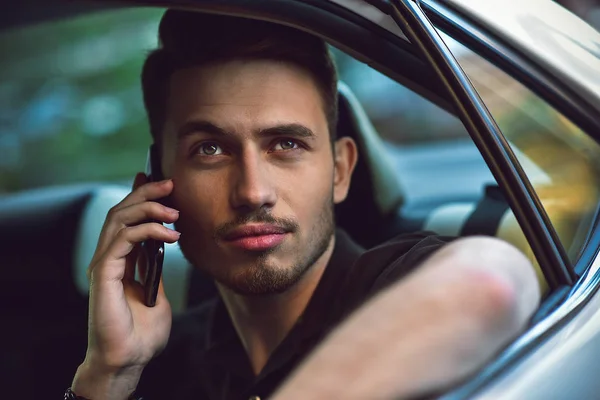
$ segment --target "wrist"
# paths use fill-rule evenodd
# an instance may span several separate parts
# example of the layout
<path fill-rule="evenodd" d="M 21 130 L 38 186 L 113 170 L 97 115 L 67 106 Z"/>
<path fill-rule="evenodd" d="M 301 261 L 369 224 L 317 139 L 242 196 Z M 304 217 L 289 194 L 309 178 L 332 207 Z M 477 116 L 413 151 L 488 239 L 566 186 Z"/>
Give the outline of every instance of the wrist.
<path fill-rule="evenodd" d="M 90 399 L 125 400 L 129 398 L 135 390 L 139 381 L 144 367 L 142 366 L 135 366 L 117 369 L 104 368 L 85 360 L 78 368 L 71 386 L 72 391 L 78 396 Z"/>

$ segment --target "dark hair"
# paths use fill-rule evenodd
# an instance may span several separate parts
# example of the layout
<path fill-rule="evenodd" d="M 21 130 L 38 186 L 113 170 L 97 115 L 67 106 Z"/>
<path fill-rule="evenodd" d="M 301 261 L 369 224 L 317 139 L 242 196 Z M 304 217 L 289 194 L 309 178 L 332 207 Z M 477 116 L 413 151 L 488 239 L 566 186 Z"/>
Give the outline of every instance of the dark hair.
<path fill-rule="evenodd" d="M 292 63 L 310 73 L 322 97 L 331 140 L 335 140 L 337 117 L 337 72 L 327 45 L 322 39 L 294 28 L 269 22 L 235 17 L 174 10 L 168 10 L 162 18 L 159 29 L 159 47 L 148 55 L 142 70 L 142 85 L 144 102 L 148 116 L 151 133 L 155 142 L 160 142 L 160 136 L 166 117 L 166 104 L 168 97 L 169 79 L 175 71 L 189 67 L 235 59 L 265 59 Z"/>

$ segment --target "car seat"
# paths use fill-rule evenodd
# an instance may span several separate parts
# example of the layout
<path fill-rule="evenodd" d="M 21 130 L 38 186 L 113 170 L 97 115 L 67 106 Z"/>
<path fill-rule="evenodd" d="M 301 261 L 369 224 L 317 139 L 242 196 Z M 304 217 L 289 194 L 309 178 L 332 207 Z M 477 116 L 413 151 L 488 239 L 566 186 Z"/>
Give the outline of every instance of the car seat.
<path fill-rule="evenodd" d="M 50 394 L 57 396 L 68 386 L 77 366 L 84 358 L 86 346 L 87 309 L 87 294 L 78 290 L 73 275 L 74 269 L 73 256 L 81 215 L 93 194 L 88 186 L 37 189 L 14 195 L 0 197 L 0 215 L 1 277 L 0 306 L 2 318 L 0 337 L 4 346 L 0 368 L 0 375 L 5 378 L 2 387 L 2 398 L 50 398 Z"/>

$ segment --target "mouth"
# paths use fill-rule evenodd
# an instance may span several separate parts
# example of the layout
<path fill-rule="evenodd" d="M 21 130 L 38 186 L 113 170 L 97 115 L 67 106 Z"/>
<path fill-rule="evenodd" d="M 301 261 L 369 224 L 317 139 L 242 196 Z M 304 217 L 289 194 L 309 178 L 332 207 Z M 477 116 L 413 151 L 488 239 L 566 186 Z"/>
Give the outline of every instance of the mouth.
<path fill-rule="evenodd" d="M 270 224 L 254 224 L 250 225 L 244 225 L 229 232 L 223 237 L 226 243 L 244 250 L 251 251 L 264 251 L 272 249 L 278 246 L 285 240 L 289 231 L 281 227 Z"/>

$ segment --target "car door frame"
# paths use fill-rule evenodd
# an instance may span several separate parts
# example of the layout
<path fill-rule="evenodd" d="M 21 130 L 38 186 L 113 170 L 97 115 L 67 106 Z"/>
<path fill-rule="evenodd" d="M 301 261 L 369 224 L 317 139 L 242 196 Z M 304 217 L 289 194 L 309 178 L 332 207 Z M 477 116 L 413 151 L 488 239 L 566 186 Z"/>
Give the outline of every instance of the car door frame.
<path fill-rule="evenodd" d="M 429 59 L 441 79 L 446 81 L 449 90 L 463 93 L 454 95 L 463 120 L 479 120 L 476 127 L 465 124 L 473 138 L 480 135 L 483 139 L 502 134 L 466 76 L 437 33 L 432 21 L 436 21 L 445 32 L 475 51 L 478 47 L 486 54 L 485 58 L 514 77 L 518 76 L 520 81 L 547 101 L 554 98 L 553 105 L 562 111 L 566 109 L 578 126 L 588 128 L 597 126 L 600 116 L 585 100 L 559 82 L 549 80 L 549 71 L 544 71 L 543 66 L 533 64 L 513 50 L 506 54 L 500 54 L 509 48 L 497 38 L 493 41 L 481 27 L 475 28 L 462 17 L 458 18 L 436 0 L 417 2 L 410 0 L 392 0 L 391 13 L 413 43 L 417 43 L 425 57 Z M 578 270 L 569 271 L 570 281 L 566 279 L 562 283 L 568 289 L 560 291 L 565 294 L 562 304 L 543 320 L 537 323 L 475 377 L 459 388 L 445 395 L 443 399 L 459 399 L 470 398 L 507 372 L 520 360 L 571 321 L 592 300 L 600 285 L 597 260 L 598 220 L 597 216 L 592 231 L 577 261 Z M 545 238 L 546 245 L 562 248 L 557 236 L 552 233 Z M 543 223 L 552 232 L 551 222 L 545 217 Z M 519 163 L 510 154 L 506 154 L 511 163 Z M 564 252 L 561 257 L 566 266 L 569 262 Z M 540 207 L 541 203 L 530 203 L 529 206 Z M 536 213 L 533 207 L 528 213 Z M 584 275 L 576 283 L 580 273 Z M 599 137 L 591 135 L 597 142 Z M 468 31 L 469 27 L 478 31 Z M 518 178 L 526 180 L 526 175 Z M 471 132 L 479 128 L 480 132 Z M 536 192 L 531 188 L 534 197 Z"/>
<path fill-rule="evenodd" d="M 335 46 L 454 114 L 460 114 L 461 101 L 473 102 L 474 97 L 469 94 L 458 101 L 436 70 L 436 64 L 424 61 L 424 53 L 417 50 L 404 38 L 383 29 L 379 22 L 365 18 L 363 11 L 368 6 L 387 15 L 392 14 L 394 9 L 389 2 L 380 0 L 284 0 L 278 1 L 256 0 L 249 2 L 242 0 L 174 0 L 166 1 L 144 0 L 127 0 L 128 4 L 179 8 L 205 12 L 268 20 L 292 26 L 320 36 Z M 474 135 L 494 151 L 487 155 L 488 166 L 495 169 L 504 186 L 513 191 L 511 207 L 519 209 L 521 225 L 538 256 L 545 260 L 559 272 L 557 277 L 551 278 L 559 302 L 570 296 L 561 306 L 522 335 L 476 376 L 452 394 L 453 398 L 468 397 L 498 377 L 568 322 L 585 303 L 584 297 L 576 296 L 571 288 L 577 276 L 566 270 L 566 255 L 543 209 L 514 156 L 509 150 L 492 118 L 475 98 L 474 108 L 462 115 L 470 124 L 479 125 Z M 489 46 L 486 55 L 493 63 L 508 71 L 511 76 L 517 76 L 530 88 L 542 93 L 545 100 L 550 93 L 562 93 L 551 79 L 546 78 L 523 57 L 514 52 L 508 57 L 501 57 L 502 46 Z M 483 34 L 477 37 L 464 28 L 461 22 L 441 7 L 442 3 L 424 0 L 417 2 L 432 19 L 438 18 L 441 26 L 447 26 L 480 44 L 490 37 Z M 587 110 L 573 99 L 570 109 L 580 125 L 596 120 L 581 115 Z M 453 89 L 475 91 L 459 79 L 460 84 Z M 596 281 L 596 275 L 581 280 L 590 283 Z M 564 92 L 564 100 L 573 98 Z M 412 0 L 406 0 L 405 3 L 418 4 Z M 362 7 L 360 13 L 351 10 Z M 511 189 L 513 183 L 518 190 Z"/>
<path fill-rule="evenodd" d="M 436 72 L 435 65 L 428 64 L 414 47 L 405 40 L 387 31 L 376 23 L 332 1 L 320 0 L 284 0 L 276 2 L 263 0 L 248 1 L 244 0 L 173 0 L 167 1 L 145 0 L 114 0 L 115 7 L 127 4 L 139 6 L 172 7 L 270 20 L 293 26 L 318 35 L 358 59 L 454 114 L 460 105 L 448 90 L 443 79 Z M 543 66 L 531 64 L 527 57 L 486 32 L 484 28 L 437 0 L 423 0 L 418 3 L 425 15 L 456 38 L 521 81 L 551 104 L 548 98 L 556 96 L 554 104 L 578 125 L 588 132 L 591 126 L 600 127 L 600 118 L 579 99 L 545 73 Z M 453 398 L 462 398 L 476 392 L 502 374 L 508 367 L 516 362 L 563 326 L 583 308 L 596 292 L 600 284 L 600 265 L 593 269 L 589 267 L 596 258 L 595 250 L 600 244 L 600 231 L 596 220 L 594 232 L 577 264 L 587 266 L 577 273 L 583 275 L 568 293 L 568 299 L 544 319 L 536 324 L 508 348 L 492 363 L 473 379 L 452 394 Z M 539 213 L 532 199 L 526 199 L 523 210 L 523 224 L 527 225 L 530 218 L 541 218 L 542 225 L 547 222 Z M 482 119 L 487 128 L 480 128 L 484 132 L 495 124 L 485 122 L 487 117 L 480 106 L 464 114 L 467 119 Z M 390 15 L 393 11 L 388 2 L 376 0 L 366 0 L 361 2 Z M 496 143 L 497 156 L 492 154 L 491 162 L 514 163 L 513 159 Z M 546 233 L 538 247 L 557 245 L 551 233 Z M 480 134 L 484 140 L 497 139 L 488 131 Z M 521 175 L 510 168 L 513 179 L 521 179 Z M 526 198 L 529 189 L 521 187 L 521 195 Z M 473 100 L 470 94 L 464 101 Z M 353 4 L 361 1 L 348 1 Z"/>

